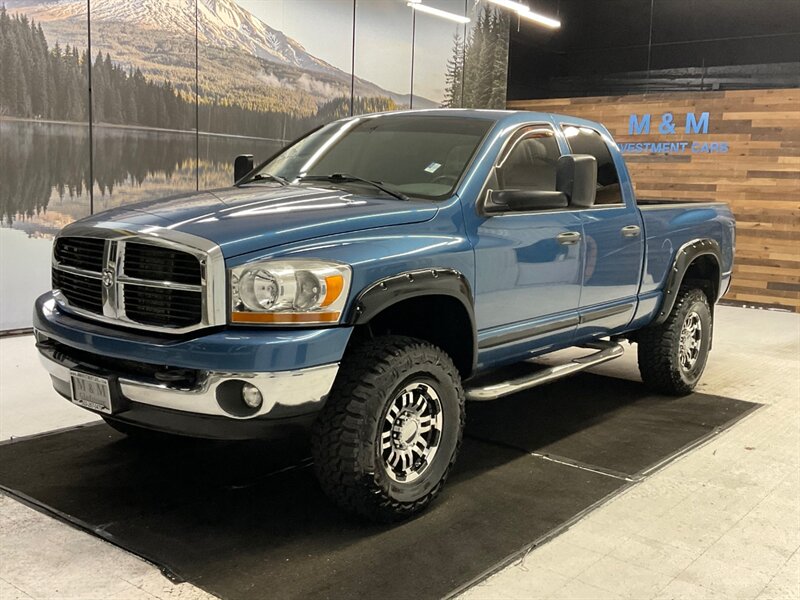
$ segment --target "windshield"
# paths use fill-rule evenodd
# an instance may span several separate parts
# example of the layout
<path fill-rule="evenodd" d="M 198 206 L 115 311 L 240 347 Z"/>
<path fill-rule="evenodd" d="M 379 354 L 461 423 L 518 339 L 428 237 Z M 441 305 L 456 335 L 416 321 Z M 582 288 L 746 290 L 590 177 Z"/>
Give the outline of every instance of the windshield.
<path fill-rule="evenodd" d="M 279 177 L 291 181 L 341 174 L 379 183 L 408 196 L 435 199 L 451 194 L 481 141 L 494 122 L 490 120 L 450 116 L 430 116 L 406 114 L 361 117 L 332 123 L 314 132 L 292 145 L 262 166 L 256 175 Z"/>

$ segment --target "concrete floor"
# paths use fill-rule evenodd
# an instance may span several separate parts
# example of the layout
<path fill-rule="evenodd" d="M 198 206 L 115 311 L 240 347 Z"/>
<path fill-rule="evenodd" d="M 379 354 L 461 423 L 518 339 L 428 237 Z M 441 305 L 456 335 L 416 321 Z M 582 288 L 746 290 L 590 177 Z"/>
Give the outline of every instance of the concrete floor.
<path fill-rule="evenodd" d="M 699 391 L 759 402 L 766 405 L 730 429 L 599 507 L 559 536 L 465 593 L 467 599 L 597 598 L 729 598 L 800 599 L 800 335 L 800 315 L 724 307 L 718 308 L 714 351 Z M 0 495 L 0 598 L 205 598 L 210 596 L 189 584 L 173 585 L 152 566 L 119 549 Z M 0 339 L 0 438 L 4 439 L 56 429 L 91 420 L 92 416 L 55 395 L 37 361 L 31 336 Z M 599 373 L 636 380 L 635 347 L 622 358 L 595 369 Z"/>

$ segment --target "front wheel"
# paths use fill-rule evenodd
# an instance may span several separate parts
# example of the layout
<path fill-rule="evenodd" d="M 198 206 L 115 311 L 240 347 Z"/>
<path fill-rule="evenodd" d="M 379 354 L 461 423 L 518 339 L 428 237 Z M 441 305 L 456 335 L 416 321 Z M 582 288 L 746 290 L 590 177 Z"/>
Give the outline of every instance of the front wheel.
<path fill-rule="evenodd" d="M 705 293 L 698 288 L 682 288 L 668 319 L 662 324 L 644 329 L 638 335 L 638 362 L 641 375 L 645 384 L 655 391 L 672 395 L 684 395 L 693 391 L 705 368 L 711 345 L 713 320 L 710 306 Z"/>
<path fill-rule="evenodd" d="M 424 509 L 439 493 L 455 460 L 461 441 L 464 422 L 464 394 L 458 372 L 447 354 L 429 343 L 408 337 L 386 336 L 367 341 L 348 351 L 330 395 L 314 426 L 312 442 L 315 470 L 323 490 L 334 503 L 345 510 L 376 521 L 394 521 L 406 518 Z"/>

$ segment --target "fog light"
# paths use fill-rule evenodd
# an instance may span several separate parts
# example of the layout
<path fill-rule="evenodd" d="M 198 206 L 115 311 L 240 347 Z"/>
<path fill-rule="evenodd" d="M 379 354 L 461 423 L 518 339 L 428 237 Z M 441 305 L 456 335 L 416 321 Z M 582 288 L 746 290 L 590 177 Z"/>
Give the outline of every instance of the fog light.
<path fill-rule="evenodd" d="M 259 408 L 262 404 L 263 399 L 261 393 L 257 387 L 249 383 L 244 382 L 242 389 L 242 398 L 245 404 L 249 407 L 255 409 Z"/>

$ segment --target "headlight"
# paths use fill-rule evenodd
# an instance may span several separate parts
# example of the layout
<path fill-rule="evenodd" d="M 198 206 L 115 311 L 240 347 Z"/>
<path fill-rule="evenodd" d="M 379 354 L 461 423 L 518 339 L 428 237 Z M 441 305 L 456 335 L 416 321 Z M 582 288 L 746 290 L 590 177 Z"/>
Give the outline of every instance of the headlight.
<path fill-rule="evenodd" d="M 325 261 L 294 259 L 272 260 L 244 265 L 230 270 L 231 322 L 236 323 L 302 324 L 335 323 L 339 321 L 346 302 L 351 280 L 351 268 L 347 265 Z"/>

